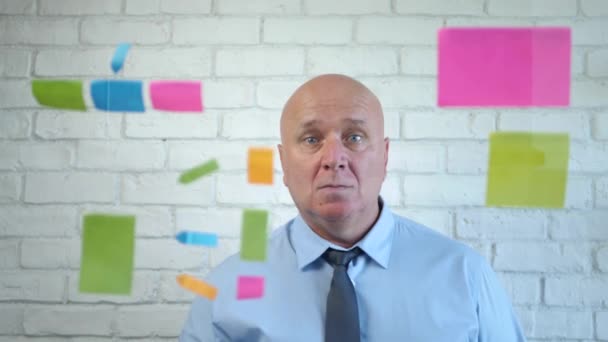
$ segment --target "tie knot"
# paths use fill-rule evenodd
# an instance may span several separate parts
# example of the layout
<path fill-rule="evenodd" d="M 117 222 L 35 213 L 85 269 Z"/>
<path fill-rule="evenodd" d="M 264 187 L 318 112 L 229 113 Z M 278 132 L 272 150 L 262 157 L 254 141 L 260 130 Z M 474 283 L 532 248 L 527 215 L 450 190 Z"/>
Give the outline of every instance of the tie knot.
<path fill-rule="evenodd" d="M 347 267 L 348 264 L 355 258 L 363 252 L 359 247 L 355 247 L 354 249 L 346 251 L 342 251 L 330 248 L 323 254 L 324 259 L 331 265 L 334 267 L 339 266 Z"/>

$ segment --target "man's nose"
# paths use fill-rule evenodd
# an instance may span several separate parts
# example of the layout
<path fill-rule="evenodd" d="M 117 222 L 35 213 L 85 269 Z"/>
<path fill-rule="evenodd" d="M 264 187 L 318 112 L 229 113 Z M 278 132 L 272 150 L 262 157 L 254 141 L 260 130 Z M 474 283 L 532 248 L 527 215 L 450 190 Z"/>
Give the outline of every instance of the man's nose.
<path fill-rule="evenodd" d="M 321 159 L 322 167 L 326 170 L 334 170 L 345 169 L 347 162 L 347 152 L 345 147 L 341 140 L 336 138 L 326 139 L 325 143 L 322 149 L 322 154 Z"/>

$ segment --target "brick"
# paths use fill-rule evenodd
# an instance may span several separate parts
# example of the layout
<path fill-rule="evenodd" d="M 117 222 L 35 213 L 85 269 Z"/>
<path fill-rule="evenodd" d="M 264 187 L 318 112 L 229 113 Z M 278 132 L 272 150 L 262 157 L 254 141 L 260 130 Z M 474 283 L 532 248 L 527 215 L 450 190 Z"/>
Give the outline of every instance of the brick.
<path fill-rule="evenodd" d="M 452 214 L 444 210 L 413 208 L 401 209 L 397 208 L 393 210 L 397 214 L 424 225 L 446 236 L 451 237 L 452 235 Z"/>
<path fill-rule="evenodd" d="M 518 17 L 520 18 L 513 17 L 509 18 L 501 17 L 447 17 L 445 25 L 447 27 L 528 27 L 535 26 L 536 19 L 532 17 Z"/>
<path fill-rule="evenodd" d="M 210 18 L 198 18 L 176 19 L 173 24 L 174 25 L 173 42 L 177 44 L 257 44 L 260 40 L 260 20 L 255 18 L 208 17 Z"/>
<path fill-rule="evenodd" d="M 79 268 L 80 264 L 81 241 L 73 239 L 43 239 L 29 240 L 23 240 L 21 247 L 21 266 L 25 268 L 46 269 Z"/>
<path fill-rule="evenodd" d="M 399 206 L 401 203 L 401 193 L 402 189 L 400 175 L 388 173 L 383 183 L 381 188 L 380 195 L 384 199 L 385 203 L 391 206 Z"/>
<path fill-rule="evenodd" d="M 20 237 L 50 237 L 73 236 L 76 231 L 76 209 L 72 206 L 20 206 L 4 206 L 0 207 L 0 236 L 7 237 L 13 236 Z"/>
<path fill-rule="evenodd" d="M 488 168 L 488 157 L 489 145 L 487 141 L 455 141 L 449 143 L 447 146 L 447 169 L 448 173 L 459 174 L 483 174 L 487 172 Z"/>
<path fill-rule="evenodd" d="M 587 57 L 588 74 L 593 77 L 608 77 L 608 63 L 605 61 L 608 61 L 608 49 L 604 49 L 602 50 L 590 51 Z"/>
<path fill-rule="evenodd" d="M 356 41 L 360 43 L 387 44 L 427 45 L 432 46 L 437 45 L 437 30 L 442 27 L 442 20 L 434 18 L 423 18 L 373 17 L 360 18 L 356 30 Z"/>
<path fill-rule="evenodd" d="M 389 159 L 387 167 L 389 171 L 403 171 L 409 173 L 436 173 L 440 172 L 444 169 L 445 151 L 444 147 L 435 143 L 422 143 L 414 142 L 392 141 L 389 147 Z"/>
<path fill-rule="evenodd" d="M 244 205 L 293 204 L 292 200 L 287 189 L 283 184 L 280 177 L 274 174 L 274 184 L 270 186 L 264 185 L 253 185 L 248 183 L 246 174 L 242 173 L 240 174 L 218 175 L 217 198 L 217 202 L 221 204 L 237 204 Z"/>
<path fill-rule="evenodd" d="M 12 171 L 18 169 L 20 166 L 19 157 L 20 143 L 8 142 L 0 145 L 0 170 L 10 170 Z"/>
<path fill-rule="evenodd" d="M 499 277 L 512 303 L 516 305 L 536 305 L 540 303 L 541 295 L 541 283 L 539 277 L 536 275 L 531 275 L 507 273 L 498 273 Z"/>
<path fill-rule="evenodd" d="M 258 106 L 264 108 L 281 109 L 296 90 L 304 81 L 289 81 L 261 80 L 257 84 L 257 88 L 256 93 Z"/>
<path fill-rule="evenodd" d="M 141 116 L 127 116 L 125 120 L 125 136 L 132 138 L 213 138 L 217 136 L 218 128 L 218 114 L 205 112 L 201 114 L 185 115 L 168 115 L 167 113 L 151 112 Z"/>
<path fill-rule="evenodd" d="M 400 121 L 400 113 L 397 111 L 384 111 L 384 136 L 389 138 L 391 141 L 390 145 L 394 141 L 398 140 L 400 137 L 400 130 L 401 126 Z M 389 154 L 391 147 L 389 145 Z"/>
<path fill-rule="evenodd" d="M 432 76 L 437 75 L 437 62 L 438 64 L 437 50 L 429 48 L 409 47 L 401 49 L 401 55 L 400 60 L 402 73 L 408 75 L 419 75 Z"/>
<path fill-rule="evenodd" d="M 402 118 L 402 135 L 407 139 L 427 139 L 431 138 L 442 139 L 473 139 L 484 140 L 488 139 L 490 133 L 495 130 L 495 113 L 479 111 L 452 111 L 428 112 L 406 112 Z"/>
<path fill-rule="evenodd" d="M 7 203 L 19 201 L 21 192 L 22 184 L 22 180 L 20 175 L 16 174 L 0 174 L 0 203 Z"/>
<path fill-rule="evenodd" d="M 319 47 L 310 49 L 308 53 L 308 73 L 315 75 L 329 73 L 335 73 L 351 75 L 389 75 L 398 73 L 398 57 L 394 49 L 388 48 L 370 48 L 366 47 L 352 48 Z"/>
<path fill-rule="evenodd" d="M 169 145 L 169 154 L 168 167 L 173 170 L 183 171 L 202 163 L 210 159 L 216 159 L 222 172 L 227 171 L 238 170 L 243 171 L 247 169 L 247 152 L 252 142 L 244 141 L 216 141 L 207 142 L 193 141 L 171 142 Z M 274 156 L 275 169 L 278 162 L 278 155 Z"/>
<path fill-rule="evenodd" d="M 230 139 L 257 139 L 261 138 L 278 139 L 280 136 L 280 114 L 276 111 L 246 110 L 232 111 L 220 114 L 222 118 L 222 125 L 221 136 Z"/>
<path fill-rule="evenodd" d="M 595 324 L 597 331 L 596 333 L 598 338 L 601 340 L 608 340 L 608 311 L 604 311 L 600 312 L 597 312 L 596 315 L 595 320 L 596 324 Z"/>
<path fill-rule="evenodd" d="M 136 44 L 156 44 L 167 43 L 170 38 L 170 23 L 162 20 L 143 20 L 131 19 L 127 20 L 121 19 L 99 18 L 87 18 L 82 21 L 81 28 L 81 39 L 83 43 L 96 44 L 117 44 L 125 41 Z"/>
<path fill-rule="evenodd" d="M 599 249 L 596 254 L 596 262 L 598 266 L 599 270 L 603 271 L 604 272 L 608 272 L 608 246 L 604 246 Z"/>
<path fill-rule="evenodd" d="M 97 294 L 84 293 L 79 291 L 79 274 L 75 272 L 69 276 L 68 285 L 68 299 L 70 303 L 106 303 L 129 304 L 144 304 L 158 301 L 158 285 L 160 278 L 158 272 L 135 271 L 133 274 L 131 291 L 128 296 L 124 296 Z"/>
<path fill-rule="evenodd" d="M 56 270 L 51 272 L 29 271 L 21 271 L 17 272 L 0 272 L 0 301 L 25 301 L 48 302 L 59 302 L 63 300 L 64 287 L 65 283 L 65 277 Z"/>
<path fill-rule="evenodd" d="M 60 143 L 48 142 L 40 143 L 34 142 L 34 143 L 20 144 L 19 157 L 20 163 L 24 168 L 33 169 L 51 170 L 56 169 L 67 169 L 72 165 L 74 157 L 74 146 L 70 143 Z"/>
<path fill-rule="evenodd" d="M 36 119 L 36 126 L 35 135 L 44 139 L 78 139 L 115 138 L 120 137 L 121 133 L 122 120 L 121 116 L 97 115 L 84 115 L 81 113 L 71 113 L 50 111 L 40 112 Z"/>
<path fill-rule="evenodd" d="M 173 237 L 175 233 L 172 215 L 169 207 L 161 206 L 129 206 L 122 203 L 119 207 L 111 205 L 88 205 L 82 206 L 82 211 L 91 213 L 95 212 L 107 214 L 123 215 L 128 214 L 136 217 L 135 228 L 136 237 Z"/>
<path fill-rule="evenodd" d="M 189 269 L 198 269 L 207 264 L 207 250 L 203 250 L 197 247 L 183 246 L 176 242 L 174 238 L 168 239 L 139 239 L 136 241 L 135 260 L 135 269 L 139 270 L 148 269 L 152 269 L 156 270 L 163 269 L 178 270 Z"/>
<path fill-rule="evenodd" d="M 387 14 L 391 12 L 391 7 L 390 0 L 338 0 L 330 2 L 321 0 L 304 0 L 304 7 L 307 14 L 318 15 L 334 14 L 351 15 L 383 14 Z"/>
<path fill-rule="evenodd" d="M 405 205 L 425 206 L 436 206 L 440 207 L 451 206 L 460 206 L 483 205 L 484 201 L 484 181 L 483 177 L 465 176 L 427 175 L 406 175 L 404 178 L 404 201 Z"/>
<path fill-rule="evenodd" d="M 124 71 L 125 77 L 134 78 L 155 77 L 192 79 L 192 78 L 209 76 L 211 73 L 211 61 L 212 57 L 209 49 L 188 48 L 178 49 L 147 49 L 134 49 L 125 62 Z"/>
<path fill-rule="evenodd" d="M 410 14 L 441 15 L 484 15 L 484 0 L 462 0 L 458 1 L 442 0 L 428 0 L 423 2 L 412 0 L 397 0 L 395 6 L 397 13 Z"/>
<path fill-rule="evenodd" d="M 5 79 L 0 81 L 0 94 L 2 94 L 2 100 L 0 103 L 0 108 L 24 108 L 39 107 L 32 93 L 30 82 L 19 80 L 7 80 Z"/>
<path fill-rule="evenodd" d="M 545 278 L 545 287 L 544 296 L 546 305 L 557 306 L 590 307 L 606 305 L 608 302 L 608 292 L 604 290 L 608 287 L 608 277 L 586 276 L 576 276 L 565 275 L 561 276 L 553 276 Z"/>
<path fill-rule="evenodd" d="M 125 7 L 125 14 L 134 15 L 143 15 L 160 14 L 160 6 L 161 0 L 126 0 Z"/>
<path fill-rule="evenodd" d="M 31 52 L 23 50 L 12 49 L 8 49 L 0 52 L 0 77 L 25 77 L 29 76 L 30 67 Z"/>
<path fill-rule="evenodd" d="M 596 210 L 597 211 L 565 211 L 555 212 L 551 214 L 551 223 L 549 226 L 549 231 L 550 237 L 554 240 L 578 240 L 582 241 L 597 240 L 608 240 L 608 230 L 605 224 L 608 220 L 608 212 Z"/>
<path fill-rule="evenodd" d="M 577 107 L 588 107 L 607 106 L 608 104 L 608 87 L 608 81 L 572 81 L 572 94 L 571 105 Z"/>
<path fill-rule="evenodd" d="M 221 76 L 277 76 L 300 75 L 304 72 L 304 51 L 299 48 L 254 47 L 246 50 L 230 48 L 221 49 L 217 52 L 216 59 L 216 75 Z"/>
<path fill-rule="evenodd" d="M 231 239 L 221 238 L 219 240 L 219 244 L 218 248 L 214 248 L 210 250 L 209 255 L 209 267 L 214 268 L 221 264 L 223 262 L 229 257 L 236 254 L 239 251 L 241 242 L 239 239 Z"/>
<path fill-rule="evenodd" d="M 81 168 L 99 170 L 157 170 L 163 168 L 165 163 L 166 155 L 163 143 L 156 141 L 79 141 L 77 151 L 78 158 L 76 167 Z"/>
<path fill-rule="evenodd" d="M 117 323 L 116 328 L 120 336 L 125 336 L 134 337 L 151 335 L 169 337 L 179 335 L 188 314 L 188 306 L 153 305 L 155 306 L 148 305 L 146 306 L 128 307 L 120 308 L 118 311 Z"/>
<path fill-rule="evenodd" d="M 534 329 L 530 337 L 536 337 L 544 339 L 553 338 L 580 339 L 589 339 L 593 338 L 593 320 L 590 312 L 578 311 L 566 311 L 558 309 L 540 310 L 535 313 L 535 324 Z"/>
<path fill-rule="evenodd" d="M 291 44 L 348 44 L 352 39 L 352 22 L 350 19 L 338 18 L 269 18 L 264 21 L 264 29 L 263 42 L 268 43 Z"/>
<path fill-rule="evenodd" d="M 587 53 L 584 48 L 578 47 L 572 47 L 571 56 L 571 72 L 572 78 L 577 77 L 583 76 L 585 73 L 586 57 Z"/>
<path fill-rule="evenodd" d="M 41 172 L 39 173 L 27 173 L 25 180 L 25 201 L 29 203 L 70 203 L 93 202 L 104 202 L 109 203 L 115 201 L 116 176 L 105 173 L 81 172 L 72 172 L 68 173 L 58 172 Z"/>
<path fill-rule="evenodd" d="M 179 175 L 174 173 L 141 173 L 136 175 L 132 174 L 123 176 L 121 198 L 125 203 L 136 204 L 172 204 L 195 205 L 208 205 L 214 202 L 214 179 L 207 177 L 186 186 L 178 183 Z"/>
<path fill-rule="evenodd" d="M 517 17 L 524 16 L 539 17 L 562 16 L 577 16 L 577 4 L 576 0 L 513 0 L 509 1 L 499 0 L 490 0 L 488 4 L 488 13 L 493 16 L 510 16 Z"/>
<path fill-rule="evenodd" d="M 593 117 L 591 126 L 592 128 L 592 134 L 594 139 L 599 140 L 608 140 L 608 113 L 596 113 Z"/>
<path fill-rule="evenodd" d="M 31 135 L 32 120 L 32 116 L 30 112 L 24 111 L 4 111 L 0 110 L 0 138 L 13 139 L 27 138 Z"/>
<path fill-rule="evenodd" d="M 35 0 L 3 0 L 0 4 L 0 14 L 33 14 L 35 10 L 36 6 Z"/>
<path fill-rule="evenodd" d="M 606 162 L 608 159 L 608 143 L 583 143 L 573 142 L 570 146 L 569 170 L 575 172 L 583 172 L 602 173 L 608 171 L 608 163 Z"/>
<path fill-rule="evenodd" d="M 4 334 L 23 334 L 23 329 L 24 309 L 22 305 L 19 306 L 7 304 L 0 305 L 0 330 Z M 13 341 L 12 336 L 10 341 Z"/>
<path fill-rule="evenodd" d="M 160 5 L 160 9 L 162 13 L 177 14 L 207 14 L 211 13 L 211 0 L 161 0 Z"/>
<path fill-rule="evenodd" d="M 456 227 L 457 237 L 461 237 L 469 239 L 492 240 L 504 241 L 505 240 L 519 239 L 523 240 L 542 239 L 546 238 L 546 232 L 548 224 L 546 213 L 538 210 L 504 209 L 496 209 L 488 208 L 483 210 L 475 209 L 469 209 L 461 210 L 456 213 Z"/>
<path fill-rule="evenodd" d="M 231 108 L 250 107 L 255 104 L 255 84 L 250 80 L 212 80 L 204 81 L 203 86 L 203 99 L 205 109 L 214 108 Z"/>
<path fill-rule="evenodd" d="M 112 329 L 112 325 L 116 314 L 113 308 L 109 306 L 81 307 L 57 306 L 34 306 L 26 308 L 25 313 L 24 326 L 26 334 L 31 335 L 54 335 L 52 334 L 74 336 L 80 335 L 93 336 L 106 336 Z M 71 324 L 64 324 L 69 321 Z"/>
<path fill-rule="evenodd" d="M 39 14 L 44 15 L 89 15 L 118 14 L 121 12 L 122 0 L 108 0 L 104 1 L 86 0 L 39 0 Z"/>
<path fill-rule="evenodd" d="M 384 109 L 391 108 L 395 108 L 411 106 L 417 106 L 434 107 L 436 103 L 436 84 L 435 80 L 425 79 L 399 78 L 390 78 L 386 77 L 384 78 L 361 80 L 377 95 Z"/>
<path fill-rule="evenodd" d="M 589 117 L 584 111 L 567 111 L 556 112 L 556 110 L 548 111 L 536 111 L 533 113 L 523 110 L 515 110 L 513 111 L 504 111 L 499 113 L 498 125 L 498 129 L 504 131 L 528 131 L 538 133 L 542 132 L 557 133 L 568 133 L 571 139 L 575 139 L 584 140 L 589 138 Z"/>
<path fill-rule="evenodd" d="M 300 0 L 253 0 L 245 2 L 238 0 L 217 0 L 215 4 L 215 10 L 217 14 L 244 14 L 248 15 L 263 14 L 295 14 L 300 12 Z"/>
<path fill-rule="evenodd" d="M 177 231 L 184 230 L 198 230 L 218 234 L 219 237 L 228 238 L 240 238 L 241 234 L 242 214 L 242 209 L 232 208 L 177 208 L 175 214 Z"/>
<path fill-rule="evenodd" d="M 575 176 L 569 175 L 566 186 L 566 195 L 564 207 L 568 209 L 591 209 L 593 202 L 593 195 L 591 178 L 587 176 Z"/>
<path fill-rule="evenodd" d="M 608 3 L 603 0 L 581 0 L 580 4 L 582 12 L 587 16 L 608 16 Z"/>
<path fill-rule="evenodd" d="M 111 71 L 109 61 L 113 54 L 112 49 L 100 48 L 91 48 L 86 50 L 78 49 L 62 49 L 40 50 L 36 57 L 34 69 L 37 76 L 52 76 L 61 75 L 62 77 L 69 76 L 107 76 Z M 65 61 L 70 61 L 70 63 L 65 63 Z"/>
<path fill-rule="evenodd" d="M 12 18 L 0 20 L 0 44 L 17 44 L 22 45 L 26 44 L 55 45 L 76 45 L 79 43 L 78 36 L 78 21 L 75 19 L 66 19 L 44 18 L 36 17 L 34 18 Z"/>
<path fill-rule="evenodd" d="M 494 269 L 502 271 L 535 272 L 568 273 L 580 273 L 587 272 L 591 269 L 590 260 L 590 250 L 588 245 L 580 244 L 560 244 L 547 241 L 545 242 L 500 242 L 496 244 L 496 249 L 494 263 Z"/>
<path fill-rule="evenodd" d="M 0 241 L 0 269 L 4 270 L 17 268 L 19 264 L 19 257 L 18 259 L 19 252 L 19 245 L 17 240 L 8 240 L 4 239 L 3 241 Z"/>
<path fill-rule="evenodd" d="M 600 208 L 608 208 L 608 177 L 603 177 L 596 180 L 595 188 L 595 192 L 596 206 Z"/>

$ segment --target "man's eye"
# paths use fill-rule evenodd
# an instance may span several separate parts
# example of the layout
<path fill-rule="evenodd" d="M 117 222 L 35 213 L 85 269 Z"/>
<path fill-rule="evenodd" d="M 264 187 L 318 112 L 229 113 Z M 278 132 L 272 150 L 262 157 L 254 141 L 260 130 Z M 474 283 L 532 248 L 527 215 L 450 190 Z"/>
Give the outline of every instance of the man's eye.
<path fill-rule="evenodd" d="M 361 135 L 355 134 L 353 134 L 349 136 L 348 139 L 349 142 L 357 143 L 361 141 L 363 139 Z"/>
<path fill-rule="evenodd" d="M 318 139 L 314 137 L 307 137 L 303 140 L 308 144 L 316 144 L 318 141 Z"/>

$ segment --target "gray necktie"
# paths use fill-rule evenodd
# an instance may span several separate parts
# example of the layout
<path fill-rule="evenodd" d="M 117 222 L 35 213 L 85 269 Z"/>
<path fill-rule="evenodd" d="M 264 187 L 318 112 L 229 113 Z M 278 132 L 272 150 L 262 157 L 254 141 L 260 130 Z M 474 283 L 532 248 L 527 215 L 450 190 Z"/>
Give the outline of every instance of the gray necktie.
<path fill-rule="evenodd" d="M 327 304 L 325 328 L 325 342 L 360 342 L 360 332 L 357 300 L 354 287 L 347 273 L 347 269 L 349 262 L 359 255 L 362 251 L 357 247 L 349 251 L 340 251 L 329 248 L 323 256 L 328 263 L 334 267 L 334 271 L 330 289 L 327 299 Z"/>

